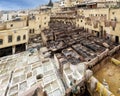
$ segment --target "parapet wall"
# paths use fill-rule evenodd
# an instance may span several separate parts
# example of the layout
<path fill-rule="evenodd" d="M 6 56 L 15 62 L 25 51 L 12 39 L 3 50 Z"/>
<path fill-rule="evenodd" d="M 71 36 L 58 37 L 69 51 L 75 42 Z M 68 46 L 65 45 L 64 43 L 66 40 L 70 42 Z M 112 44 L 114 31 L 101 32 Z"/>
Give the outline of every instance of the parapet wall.
<path fill-rule="evenodd" d="M 86 64 L 87 66 L 87 68 L 93 68 L 95 65 L 106 57 L 109 56 L 111 56 L 115 53 L 120 50 L 120 45 L 119 45 L 115 47 L 111 50 L 107 49 L 102 53 L 95 58 L 91 60 L 91 61 Z"/>

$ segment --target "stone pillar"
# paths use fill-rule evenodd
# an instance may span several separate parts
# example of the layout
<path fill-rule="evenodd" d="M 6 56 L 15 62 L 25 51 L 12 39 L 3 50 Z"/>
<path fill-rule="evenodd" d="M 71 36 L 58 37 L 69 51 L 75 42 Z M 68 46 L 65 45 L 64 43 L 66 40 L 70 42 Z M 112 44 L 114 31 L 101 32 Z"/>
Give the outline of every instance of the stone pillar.
<path fill-rule="evenodd" d="M 12 46 L 12 54 L 15 54 L 16 47 L 14 46 Z"/>
<path fill-rule="evenodd" d="M 28 44 L 26 42 L 25 46 L 25 50 L 29 49 L 28 48 Z"/>

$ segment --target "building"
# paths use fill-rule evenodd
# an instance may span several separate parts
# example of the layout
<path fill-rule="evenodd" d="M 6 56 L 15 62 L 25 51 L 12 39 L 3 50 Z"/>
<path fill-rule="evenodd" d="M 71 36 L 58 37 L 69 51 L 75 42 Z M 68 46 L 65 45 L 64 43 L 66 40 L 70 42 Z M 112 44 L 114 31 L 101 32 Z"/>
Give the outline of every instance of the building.
<path fill-rule="evenodd" d="M 29 30 L 29 34 L 31 35 L 40 34 L 43 29 L 45 29 L 49 28 L 48 23 L 49 25 L 50 18 L 49 14 L 45 13 L 42 13 L 38 14 L 34 15 L 36 16 L 31 16 L 33 17 L 28 20 L 29 24 L 28 22 L 29 26 L 28 24 Z"/>
<path fill-rule="evenodd" d="M 79 15 L 76 20 L 76 26 L 81 27 L 82 27 L 86 30 L 87 30 L 92 33 L 96 36 L 105 38 L 110 39 L 117 43 L 119 43 L 120 41 L 120 34 L 118 33 L 119 31 L 119 27 L 118 27 L 120 24 L 119 22 L 120 20 L 118 13 L 119 15 L 120 13 L 119 14 L 120 9 L 106 8 L 97 8 L 95 9 L 82 9 L 78 10 L 78 13 Z"/>
<path fill-rule="evenodd" d="M 19 18 L 9 21 L 2 23 L 1 22 L 0 29 L 0 57 L 13 54 L 24 51 L 27 49 L 28 43 L 30 39 L 33 35 L 36 36 L 36 35 L 40 35 L 42 30 L 45 29 L 49 28 L 48 25 L 48 24 L 50 20 L 50 19 L 49 15 L 44 13 L 45 14 L 40 13 L 42 14 L 37 14 L 33 16 L 27 16 L 25 15 L 23 19 L 23 17 Z M 36 38 L 35 36 L 34 38 Z"/>
<path fill-rule="evenodd" d="M 83 0 L 61 0 L 61 2 L 60 6 L 63 7 L 70 7 L 75 6 L 83 2 Z"/>
<path fill-rule="evenodd" d="M 77 7 L 73 6 L 65 7 L 65 6 L 60 10 L 62 11 L 56 12 L 56 14 L 51 16 L 51 20 L 63 21 L 64 23 L 69 22 L 70 22 L 74 25 L 75 23 L 76 27 L 78 27 L 83 28 L 91 33 L 93 33 L 93 35 L 104 38 L 113 40 L 115 43 L 119 43 L 120 41 L 119 36 L 120 38 L 119 29 L 119 17 L 118 15 L 120 10 L 118 5 L 119 5 L 117 0 L 115 1 L 107 1 L 103 0 L 99 1 L 92 0 L 88 2 L 87 1 L 80 1 L 83 3 L 77 4 L 79 5 L 75 4 L 76 6 Z M 69 3 L 67 0 L 63 2 L 68 2 L 67 4 L 69 5 Z M 115 6 L 110 6 L 113 5 Z"/>
<path fill-rule="evenodd" d="M 18 28 L 10 30 L 6 30 L 0 31 L 0 57 L 14 54 L 20 52 L 25 51 L 27 49 L 28 39 L 29 39 L 28 32 L 28 28 L 26 27 L 22 27 L 24 28 Z"/>

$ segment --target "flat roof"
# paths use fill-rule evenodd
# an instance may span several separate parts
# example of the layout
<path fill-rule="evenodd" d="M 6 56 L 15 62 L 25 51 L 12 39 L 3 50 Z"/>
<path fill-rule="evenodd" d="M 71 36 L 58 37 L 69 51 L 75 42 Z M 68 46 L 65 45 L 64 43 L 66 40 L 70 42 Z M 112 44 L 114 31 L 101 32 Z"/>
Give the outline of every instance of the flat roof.
<path fill-rule="evenodd" d="M 23 27 L 21 28 L 16 28 L 12 29 L 0 30 L 0 33 L 3 33 L 11 31 L 17 31 L 21 30 L 30 29 L 27 27 Z"/>
<path fill-rule="evenodd" d="M 51 59 L 49 58 L 40 58 L 37 49 L 34 49 L 34 54 L 30 55 L 30 53 L 31 52 L 27 51 L 17 54 L 1 58 L 0 59 L 0 69 L 1 67 L 0 74 L 0 92 L 1 96 L 5 96 L 3 95 L 7 92 L 7 95 L 10 96 L 14 96 L 12 95 L 18 96 L 22 95 L 23 96 L 22 94 L 34 86 L 34 85 L 39 84 L 43 87 L 44 90 L 46 90 L 48 95 L 57 96 L 63 96 L 65 92 L 64 89 L 63 85 L 56 72 L 56 70 Z M 37 79 L 37 75 L 38 77 L 40 75 L 41 77 Z M 7 88 L 9 85 L 9 89 L 7 91 Z M 11 81 L 10 79 L 11 77 Z"/>

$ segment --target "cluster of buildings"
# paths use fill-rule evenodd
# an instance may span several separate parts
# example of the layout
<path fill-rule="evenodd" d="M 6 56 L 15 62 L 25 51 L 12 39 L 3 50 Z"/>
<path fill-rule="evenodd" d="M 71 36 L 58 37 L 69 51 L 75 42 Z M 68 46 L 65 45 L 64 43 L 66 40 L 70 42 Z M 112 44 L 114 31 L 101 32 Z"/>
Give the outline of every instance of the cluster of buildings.
<path fill-rule="evenodd" d="M 100 82 L 98 76 L 101 74 L 94 75 L 98 70 L 102 68 L 105 63 L 111 59 L 108 59 L 120 50 L 120 15 L 120 0 L 61 0 L 53 3 L 52 0 L 50 2 L 46 5 L 38 7 L 32 10 L 16 11 L 5 14 L 0 15 L 1 19 L 0 28 L 0 57 L 2 57 L 0 60 L 0 65 L 2 69 L 0 72 L 0 84 L 4 88 L 0 89 L 0 93 L 4 96 L 21 96 L 19 95 L 28 96 L 76 96 L 85 96 L 87 93 L 87 96 L 97 96 L 101 95 L 106 96 L 119 96 L 119 91 L 120 86 L 114 87 L 115 91 L 111 90 L 112 83 L 115 83 L 111 80 L 115 78 L 120 79 L 118 74 L 116 77 L 104 72 L 104 75 L 110 77 L 109 83 L 108 85 L 104 79 L 104 85 L 100 79 Z M 114 65 L 114 69 L 118 70 L 118 68 Z M 117 72 L 111 68 L 110 71 Z M 119 80 L 115 82 L 119 83 Z M 8 57 L 3 57 L 7 55 Z M 36 51 L 34 51 L 34 47 Z M 99 62 L 103 61 L 103 63 Z M 41 47 L 46 46 L 43 48 Z M 8 65 L 11 64 L 11 66 Z M 9 56 L 8 55 L 13 55 Z"/>
<path fill-rule="evenodd" d="M 111 56 L 120 49 L 120 48 L 119 44 L 116 43 L 109 39 L 105 38 L 101 38 L 96 36 L 83 28 L 74 27 L 76 26 L 70 22 L 66 22 L 57 20 L 56 21 L 54 16 L 54 20 L 52 16 L 53 21 L 50 22 L 50 28 L 48 29 L 43 30 L 42 37 L 44 37 L 44 39 L 43 40 L 47 47 L 54 57 L 55 61 L 56 61 L 56 65 L 61 75 L 61 78 L 66 86 L 65 88 L 67 89 L 67 96 L 71 95 L 70 94 L 70 88 L 74 94 L 74 89 L 75 88 L 71 89 L 71 83 L 76 85 L 78 89 L 76 89 L 75 94 L 84 94 L 85 90 L 85 82 L 89 77 L 92 74 L 90 70 L 87 69 L 89 69 L 93 70 L 95 72 L 96 69 L 100 69 L 102 65 L 101 66 L 97 63 L 101 61 L 106 57 Z M 112 94 L 109 90 L 105 88 L 104 92 Z M 95 81 L 97 80 L 93 77 L 92 82 L 96 82 L 99 83 L 99 81 Z M 96 92 L 92 92 L 91 95 L 95 94 L 97 93 Z M 90 87 L 90 91 L 92 86 L 91 84 L 88 88 Z M 101 94 L 100 92 L 96 94 L 100 94 Z M 102 86 L 102 84 L 99 85 Z M 95 67 L 97 66 L 98 68 Z M 90 73 L 85 73 L 88 72 Z M 87 76 L 88 74 L 88 78 Z M 68 90 L 69 88 L 69 92 Z"/>
<path fill-rule="evenodd" d="M 120 19 L 119 21 L 119 13 L 120 15 L 119 10 L 120 10 L 118 6 L 116 5 L 115 9 L 114 7 L 105 7 L 97 5 L 91 5 L 95 3 L 90 3 L 88 7 L 85 2 L 85 5 L 81 4 L 78 5 L 80 6 L 72 7 L 64 7 L 61 12 L 55 13 L 57 14 L 51 17 L 51 18 L 55 20 L 55 19 L 61 21 L 59 20 L 66 22 L 70 22 L 80 28 L 81 27 L 82 27 L 86 30 L 99 37 L 103 37 L 105 38 L 112 39 L 114 42 L 119 43 L 120 39 L 119 41 L 119 25 L 120 27 L 119 23 Z M 107 2 L 102 3 L 105 5 L 106 3 Z M 99 2 L 97 3 L 96 1 L 96 4 L 99 4 Z M 118 4 L 119 6 L 119 3 Z"/>
<path fill-rule="evenodd" d="M 0 57 L 2 56 L 6 56 L 8 53 L 8 55 L 16 53 L 23 51 L 25 51 L 27 49 L 29 41 L 32 36 L 34 36 L 34 39 L 36 35 L 40 35 L 42 29 L 43 30 L 44 28 L 48 28 L 48 23 L 50 20 L 50 18 L 48 14 L 46 13 L 47 14 L 41 13 L 38 14 L 23 15 L 21 17 L 16 19 L 1 23 L 0 26 L 0 54 L 1 52 Z"/>

